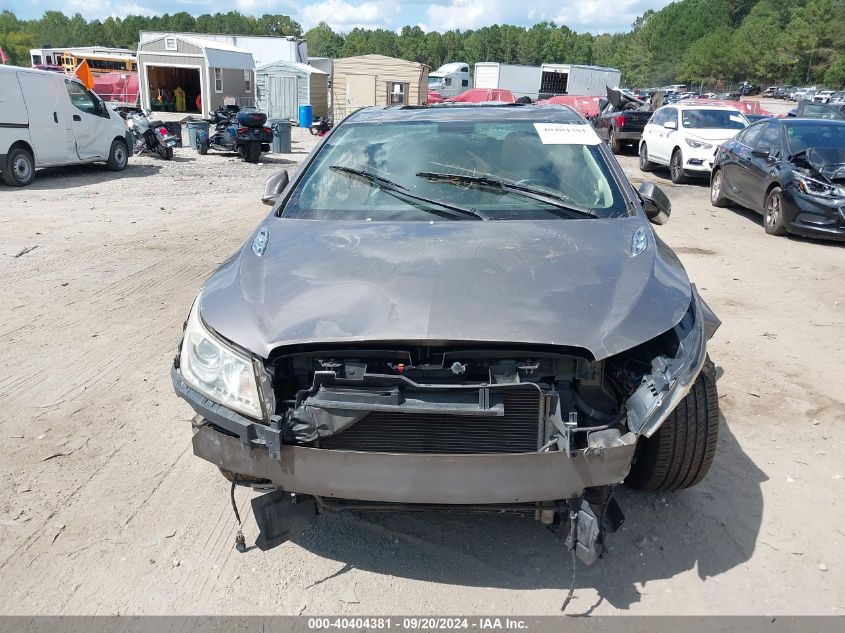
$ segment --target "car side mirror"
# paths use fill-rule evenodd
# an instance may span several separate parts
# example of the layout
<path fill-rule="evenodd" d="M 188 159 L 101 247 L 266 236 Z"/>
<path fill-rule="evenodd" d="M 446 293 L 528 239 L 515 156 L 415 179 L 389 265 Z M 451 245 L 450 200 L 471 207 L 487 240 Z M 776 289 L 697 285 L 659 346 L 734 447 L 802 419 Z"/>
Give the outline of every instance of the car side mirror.
<path fill-rule="evenodd" d="M 265 184 L 264 193 L 262 199 L 262 203 L 273 206 L 276 203 L 280 195 L 289 184 L 289 178 L 287 170 L 281 170 L 268 178 Z"/>
<path fill-rule="evenodd" d="M 638 193 L 646 215 L 651 222 L 658 225 L 662 225 L 668 222 L 671 211 L 671 203 L 665 193 L 657 186 L 653 182 L 645 181 L 639 186 Z"/>
<path fill-rule="evenodd" d="M 676 130 L 677 128 L 677 123 L 674 121 L 665 121 L 663 125 L 664 128 L 672 130 Z"/>
<path fill-rule="evenodd" d="M 765 149 L 753 149 L 751 153 L 753 157 L 760 158 L 768 159 L 770 156 L 771 150 L 767 148 Z"/>

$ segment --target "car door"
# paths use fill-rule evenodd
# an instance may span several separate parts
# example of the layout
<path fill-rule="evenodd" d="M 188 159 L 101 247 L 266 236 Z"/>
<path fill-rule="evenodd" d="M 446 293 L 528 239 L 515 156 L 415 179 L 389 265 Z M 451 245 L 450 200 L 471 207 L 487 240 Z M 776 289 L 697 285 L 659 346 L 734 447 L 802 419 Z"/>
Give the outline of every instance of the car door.
<path fill-rule="evenodd" d="M 28 117 L 30 140 L 34 150 L 34 157 L 37 166 L 66 164 L 77 160 L 70 117 L 65 104 L 66 99 L 62 85 L 62 78 L 47 74 L 32 72 L 17 72 L 17 78 L 23 97 Z"/>
<path fill-rule="evenodd" d="M 744 206 L 751 206 L 751 199 L 748 193 L 750 174 L 748 164 L 751 159 L 751 154 L 758 138 L 766 125 L 765 121 L 748 127 L 734 138 L 722 145 L 727 158 L 722 160 L 721 166 L 725 191 L 729 197 Z"/>
<path fill-rule="evenodd" d="M 677 134 L 678 124 L 678 109 L 674 107 L 666 107 L 659 126 L 655 129 L 654 139 L 649 146 L 649 155 L 661 163 L 668 164 L 672 148 L 673 148 L 674 135 Z M 667 123 L 674 124 L 674 128 L 666 128 Z"/>
<path fill-rule="evenodd" d="M 780 123 L 774 121 L 766 123 L 761 133 L 756 140 L 754 148 L 757 152 L 752 152 L 749 160 L 745 165 L 747 173 L 746 179 L 747 207 L 762 212 L 765 192 L 771 179 L 777 172 L 777 165 L 785 159 L 784 147 Z M 764 157 L 761 153 L 768 153 Z"/>
<path fill-rule="evenodd" d="M 641 141 L 646 144 L 650 160 L 652 157 L 652 142 L 657 142 L 657 134 L 660 129 L 662 129 L 662 120 L 664 120 L 665 108 L 661 108 L 656 110 L 645 126 L 641 137 Z"/>
<path fill-rule="evenodd" d="M 76 151 L 80 160 L 86 161 L 107 159 L 112 141 L 114 136 L 111 132 L 113 128 L 112 123 L 104 103 L 79 83 L 71 80 L 65 80 L 65 86 L 70 105 L 73 132 L 76 145 Z"/>

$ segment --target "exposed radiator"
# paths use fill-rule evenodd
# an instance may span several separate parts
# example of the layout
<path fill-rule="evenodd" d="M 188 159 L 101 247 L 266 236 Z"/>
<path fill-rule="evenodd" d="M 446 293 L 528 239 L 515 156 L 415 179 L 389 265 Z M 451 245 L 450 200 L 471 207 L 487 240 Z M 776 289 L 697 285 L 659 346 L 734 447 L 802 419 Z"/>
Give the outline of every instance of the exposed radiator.
<path fill-rule="evenodd" d="M 491 417 L 372 412 L 346 430 L 336 435 L 321 439 L 321 448 L 370 452 L 463 454 L 482 453 L 512 453 L 535 452 L 541 447 L 542 429 L 540 414 L 542 396 L 534 386 L 521 387 L 503 390 L 504 417 Z"/>

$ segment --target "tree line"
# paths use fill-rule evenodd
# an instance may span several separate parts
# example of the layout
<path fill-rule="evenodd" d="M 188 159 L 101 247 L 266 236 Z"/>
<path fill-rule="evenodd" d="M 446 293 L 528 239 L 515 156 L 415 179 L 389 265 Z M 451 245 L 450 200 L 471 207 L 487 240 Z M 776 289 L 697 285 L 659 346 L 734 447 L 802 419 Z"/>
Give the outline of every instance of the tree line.
<path fill-rule="evenodd" d="M 628 32 L 611 34 L 578 33 L 565 25 L 543 22 L 532 26 L 494 25 L 478 29 L 423 32 L 419 27 L 405 26 L 400 31 L 356 29 L 340 34 L 323 22 L 306 32 L 290 16 L 267 14 L 259 17 L 233 12 L 193 16 L 185 12 L 155 16 L 133 16 L 86 21 L 79 13 L 69 17 L 58 11 L 47 11 L 40 19 L 20 20 L 9 9 L 0 13 L 0 45 L 14 64 L 29 64 L 29 49 L 44 46 L 121 46 L 136 49 L 140 30 L 257 35 L 293 35 L 306 37 L 310 55 L 334 58 L 375 53 L 422 62 L 434 68 L 451 61 L 494 61 L 519 64 L 563 63 L 590 64 L 620 68 L 626 85 L 642 87 L 681 82 L 723 89 L 739 82 L 809 84 L 839 88 L 845 85 L 845 0 L 681 0 L 657 11 L 650 10 L 639 17 Z"/>

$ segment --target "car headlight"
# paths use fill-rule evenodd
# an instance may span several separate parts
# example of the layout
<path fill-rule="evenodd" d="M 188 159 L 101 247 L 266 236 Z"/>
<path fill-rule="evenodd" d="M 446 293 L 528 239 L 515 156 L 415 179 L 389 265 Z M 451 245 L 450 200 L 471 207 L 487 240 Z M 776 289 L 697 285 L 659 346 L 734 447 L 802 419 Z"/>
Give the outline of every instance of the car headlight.
<path fill-rule="evenodd" d="M 652 372 L 644 376 L 640 385 L 626 402 L 627 422 L 630 430 L 648 437 L 652 436 L 690 391 L 702 368 L 706 357 L 706 326 L 714 332 L 720 323 L 709 307 L 705 308 L 694 286 L 692 300 L 688 312 L 674 328 L 678 336 L 679 344 L 674 357 L 662 355 L 652 359 Z"/>
<path fill-rule="evenodd" d="M 211 400 L 254 419 L 263 419 L 262 408 L 253 360 L 247 355 L 235 349 L 210 331 L 203 325 L 199 312 L 201 292 L 195 300 L 188 318 L 184 332 L 179 365 L 183 380 L 190 386 Z"/>
<path fill-rule="evenodd" d="M 829 199 L 836 199 L 845 197 L 845 191 L 838 187 L 830 185 L 821 181 L 802 175 L 796 173 L 794 176 L 797 187 L 803 193 L 810 196 Z"/>
<path fill-rule="evenodd" d="M 712 144 L 700 141 L 690 138 L 684 138 L 685 142 L 692 148 L 701 149 L 709 149 L 713 147 Z"/>

